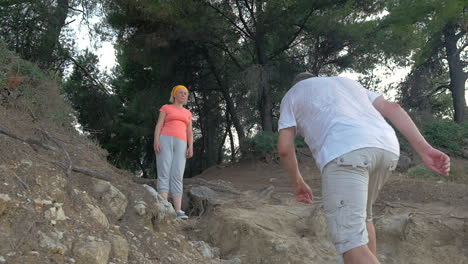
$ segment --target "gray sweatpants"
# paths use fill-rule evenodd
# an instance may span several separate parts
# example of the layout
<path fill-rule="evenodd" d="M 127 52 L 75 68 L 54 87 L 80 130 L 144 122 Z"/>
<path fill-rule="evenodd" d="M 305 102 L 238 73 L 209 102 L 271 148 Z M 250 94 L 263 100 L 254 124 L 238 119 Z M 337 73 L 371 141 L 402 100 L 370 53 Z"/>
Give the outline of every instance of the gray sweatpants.
<path fill-rule="evenodd" d="M 160 142 L 161 152 L 156 153 L 157 175 L 157 188 L 158 192 L 162 192 L 169 193 L 173 196 L 181 196 L 183 192 L 183 187 L 182 183 L 186 160 L 187 142 L 175 137 L 170 136 L 160 135 Z"/>

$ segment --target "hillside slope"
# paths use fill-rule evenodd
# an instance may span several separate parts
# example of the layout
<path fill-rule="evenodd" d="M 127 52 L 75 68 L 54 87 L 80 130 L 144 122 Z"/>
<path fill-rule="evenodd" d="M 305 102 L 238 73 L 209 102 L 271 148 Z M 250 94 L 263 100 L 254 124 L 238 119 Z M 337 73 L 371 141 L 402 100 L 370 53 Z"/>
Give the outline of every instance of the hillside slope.
<path fill-rule="evenodd" d="M 0 263 L 36 264 L 67 263 L 101 264 L 114 263 L 212 263 L 220 260 L 203 257 L 197 249 L 196 242 L 188 241 L 180 230 L 171 205 L 160 196 L 149 186 L 134 183 L 132 175 L 108 164 L 105 151 L 72 127 L 72 110 L 60 94 L 58 84 L 33 64 L 22 60 L 0 45 Z"/>

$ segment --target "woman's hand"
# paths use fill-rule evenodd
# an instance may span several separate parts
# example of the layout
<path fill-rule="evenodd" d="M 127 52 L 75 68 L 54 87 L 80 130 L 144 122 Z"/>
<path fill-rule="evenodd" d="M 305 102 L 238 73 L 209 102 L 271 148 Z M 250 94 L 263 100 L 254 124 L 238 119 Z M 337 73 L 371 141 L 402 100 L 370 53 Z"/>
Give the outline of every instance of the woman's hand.
<path fill-rule="evenodd" d="M 186 157 L 189 158 L 193 157 L 193 148 L 191 147 L 190 146 L 187 150 Z"/>
<path fill-rule="evenodd" d="M 154 150 L 157 154 L 158 153 L 161 151 L 161 147 L 159 141 L 155 141 L 154 144 Z"/>

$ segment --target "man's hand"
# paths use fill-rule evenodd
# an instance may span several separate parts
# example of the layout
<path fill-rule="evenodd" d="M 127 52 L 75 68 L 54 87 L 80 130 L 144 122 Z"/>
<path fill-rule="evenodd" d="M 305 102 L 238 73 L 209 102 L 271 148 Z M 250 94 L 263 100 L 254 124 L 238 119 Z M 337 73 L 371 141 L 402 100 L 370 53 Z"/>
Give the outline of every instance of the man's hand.
<path fill-rule="evenodd" d="M 421 157 L 426 167 L 439 174 L 446 176 L 448 176 L 450 171 L 450 158 L 444 153 L 438 150 L 431 147 L 432 148 L 429 148 L 421 154 Z"/>
<path fill-rule="evenodd" d="M 294 193 L 297 201 L 309 204 L 312 204 L 313 200 L 313 196 L 312 191 L 308 185 L 306 183 L 302 182 L 300 183 L 295 185 L 294 188 Z"/>

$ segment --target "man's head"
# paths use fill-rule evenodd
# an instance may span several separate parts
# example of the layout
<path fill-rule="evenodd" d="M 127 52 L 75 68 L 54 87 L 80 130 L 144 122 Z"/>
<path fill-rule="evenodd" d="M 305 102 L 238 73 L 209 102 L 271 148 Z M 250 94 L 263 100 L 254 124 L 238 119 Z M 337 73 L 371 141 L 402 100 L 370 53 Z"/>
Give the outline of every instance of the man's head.
<path fill-rule="evenodd" d="M 294 77 L 292 85 L 294 86 L 297 83 L 303 80 L 314 77 L 315 76 L 308 72 L 302 72 L 298 74 Z"/>

